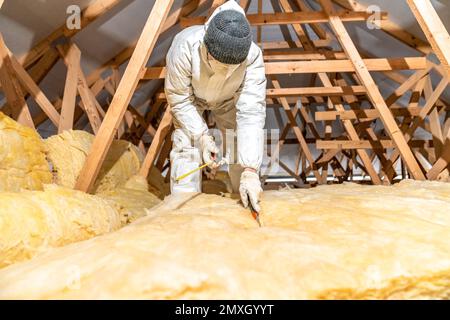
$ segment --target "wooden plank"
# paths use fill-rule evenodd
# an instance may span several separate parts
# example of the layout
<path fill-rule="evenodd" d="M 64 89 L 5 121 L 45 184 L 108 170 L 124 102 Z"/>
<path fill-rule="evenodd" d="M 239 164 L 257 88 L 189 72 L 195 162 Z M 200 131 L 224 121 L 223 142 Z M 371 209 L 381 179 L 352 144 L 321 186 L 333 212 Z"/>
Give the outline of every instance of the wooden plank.
<path fill-rule="evenodd" d="M 58 61 L 59 60 L 59 56 L 58 52 L 54 48 L 50 48 L 35 65 L 28 69 L 28 72 L 30 76 L 36 84 L 39 84 Z"/>
<path fill-rule="evenodd" d="M 320 24 L 310 24 L 311 29 L 312 29 L 317 36 L 318 37 L 321 39 L 325 40 L 329 38 L 328 32 L 323 29 Z M 314 11 L 310 9 L 303 0 L 296 0 L 296 3 L 300 10 L 301 11 L 306 12 L 310 12 Z M 365 10 L 360 10 L 363 11 Z"/>
<path fill-rule="evenodd" d="M 333 72 L 354 72 L 355 70 L 351 60 L 324 60 L 320 61 L 306 61 L 284 62 L 275 62 L 265 63 L 266 74 L 297 74 L 310 73 Z M 369 71 L 383 71 L 402 70 L 425 69 L 427 66 L 425 57 L 415 57 L 407 58 L 391 58 L 365 59 L 363 60 Z"/>
<path fill-rule="evenodd" d="M 213 4 L 212 2 L 210 9 L 208 11 L 208 17 L 210 17 L 215 10 L 220 6 L 225 3 L 226 0 L 213 0 Z"/>
<path fill-rule="evenodd" d="M 295 119 L 295 116 L 292 111 L 286 99 L 284 98 L 278 98 L 287 116 L 292 129 L 293 129 L 295 135 L 298 140 L 301 147 L 311 167 L 314 167 L 315 163 L 311 152 L 308 147 L 307 143 Z M 319 182 L 322 181 L 321 177 L 316 167 L 313 170 L 314 175 Z M 280 86 L 278 80 L 272 79 L 272 83 L 275 88 L 279 90 Z"/>
<path fill-rule="evenodd" d="M 399 129 L 395 120 L 384 100 L 368 69 L 347 32 L 340 18 L 334 13 L 330 0 L 320 0 L 320 2 L 329 15 L 329 23 L 342 47 L 354 65 L 355 71 L 360 81 L 366 87 L 369 98 L 374 106 L 380 113 L 380 117 L 386 130 L 392 139 L 396 144 L 410 172 L 415 179 L 422 180 L 426 179 L 405 138 Z"/>
<path fill-rule="evenodd" d="M 429 115 L 430 132 L 432 135 L 434 144 L 434 148 L 435 158 L 439 158 L 442 152 L 442 148 L 445 142 L 444 137 L 441 126 L 441 121 L 439 117 L 438 110 L 437 108 L 433 108 Z M 432 97 L 433 89 L 430 76 L 427 76 L 424 88 L 424 94 L 426 101 Z"/>
<path fill-rule="evenodd" d="M 285 74 L 305 74 L 323 72 L 354 72 L 355 70 L 351 60 L 321 60 L 319 61 L 300 61 L 278 62 L 271 62 L 265 63 L 266 75 Z M 369 71 L 382 71 L 403 70 L 426 69 L 427 67 L 426 57 L 407 57 L 405 58 L 388 58 L 366 59 L 363 60 Z M 166 72 L 166 67 L 148 67 L 143 75 L 142 80 L 164 79 Z"/>
<path fill-rule="evenodd" d="M 357 110 L 333 111 L 319 111 L 315 112 L 315 120 L 318 121 L 334 120 L 338 119 L 345 120 L 352 120 L 361 119 L 359 120 L 375 119 L 380 117 L 379 111 L 375 109 L 361 109 Z M 392 113 L 395 117 L 414 117 L 419 115 L 421 108 L 417 107 L 409 107 L 407 108 L 392 108 L 390 109 Z"/>
<path fill-rule="evenodd" d="M 265 61 L 277 61 L 281 60 L 284 61 L 307 60 L 316 60 L 339 59 L 346 59 L 345 53 L 341 51 L 325 51 L 325 52 L 313 50 L 308 51 L 308 50 L 286 49 L 268 49 L 263 51 L 263 56 Z"/>
<path fill-rule="evenodd" d="M 298 39 L 301 43 L 304 50 L 316 50 L 316 48 L 313 41 L 310 40 L 308 34 L 304 28 L 301 24 L 295 24 L 291 27 L 293 27 Z M 300 108 L 300 113 L 304 120 L 316 139 L 320 139 L 320 136 L 313 122 L 305 108 Z M 285 0 L 280 0 L 280 4 L 282 8 L 285 12 L 294 12 L 289 2 Z M 322 178 L 321 182 L 326 183 L 328 174 L 328 162 L 322 168 Z M 326 122 L 325 127 L 325 134 L 327 138 L 331 135 L 332 129 L 331 123 Z M 319 76 L 325 80 L 323 81 L 328 81 L 328 77 L 326 73 L 318 73 Z M 306 6 L 302 7 L 302 3 L 298 3 L 298 4 L 302 10 L 310 12 Z M 332 109 L 332 104 L 329 98 L 327 101 L 327 106 Z M 331 83 L 327 83 L 326 87 L 332 87 Z M 338 161 L 337 159 L 333 157 L 332 162 Z M 375 173 L 374 179 L 378 178 Z M 313 86 L 314 82 L 310 85 Z M 286 36 L 284 40 L 287 40 Z M 316 98 L 316 100 L 322 100 Z"/>
<path fill-rule="evenodd" d="M 160 31 L 160 35 L 163 36 L 167 33 L 178 23 L 180 18 L 188 15 L 192 13 L 198 9 L 204 9 L 210 0 L 192 0 L 185 5 L 172 12 L 168 18 L 166 19 L 161 32 Z M 110 67 L 118 67 L 125 63 L 129 59 L 133 53 L 135 49 L 137 42 L 137 38 L 131 45 L 124 49 L 116 55 L 101 66 L 93 71 L 87 78 L 88 84 L 91 85 L 98 80 L 101 75 Z"/>
<path fill-rule="evenodd" d="M 172 149 L 173 142 L 172 140 L 171 131 L 167 133 L 166 138 L 159 154 L 158 160 L 156 162 L 155 166 L 161 173 L 163 170 L 163 168 L 165 164 L 169 157 L 170 153 Z"/>
<path fill-rule="evenodd" d="M 59 114 L 55 108 L 43 92 L 33 80 L 23 67 L 19 63 L 14 56 L 11 56 L 12 67 L 16 73 L 18 78 L 25 89 L 28 91 L 35 101 L 46 114 L 55 126 L 58 126 L 60 118 Z"/>
<path fill-rule="evenodd" d="M 271 25 L 303 24 L 320 23 L 328 22 L 328 15 L 324 12 L 314 11 L 312 12 L 292 12 L 288 13 L 286 12 L 280 13 L 248 14 L 247 18 L 250 24 L 254 26 Z M 337 14 L 344 21 L 365 21 L 372 15 L 366 12 L 353 12 L 343 11 Z M 199 17 L 187 18 L 181 18 L 180 25 L 184 28 L 196 25 L 204 25 L 208 17 L 202 16 Z M 382 19 L 386 19 L 388 14 L 382 11 L 381 15 Z"/>
<path fill-rule="evenodd" d="M 374 184 L 381 184 L 381 180 L 374 168 L 371 160 L 365 150 L 361 150 L 357 150 L 358 154 L 362 161 L 366 170 L 369 174 Z M 355 142 L 359 141 L 359 137 L 357 132 L 355 128 L 350 120 L 344 120 L 343 123 L 346 131 L 350 139 Z M 328 87 L 333 86 L 327 74 L 319 74 L 320 79 L 324 85 L 324 86 Z M 339 111 L 345 111 L 344 106 L 339 102 L 332 99 L 331 101 L 338 112 Z"/>
<path fill-rule="evenodd" d="M 166 137 L 169 132 L 172 125 L 172 116 L 170 106 L 167 106 L 162 119 L 154 136 L 151 143 L 146 156 L 140 169 L 139 174 L 144 177 L 147 177 L 155 161 L 162 144 Z"/>
<path fill-rule="evenodd" d="M 251 3 L 251 0 L 243 0 L 239 1 L 239 2 L 241 6 L 244 10 L 246 12 L 247 12 Z"/>
<path fill-rule="evenodd" d="M 20 123 L 26 126 L 33 128 L 35 127 L 27 104 L 24 98 L 24 94 L 13 70 L 11 58 L 0 32 L 0 83 L 9 106 L 12 116 Z"/>
<path fill-rule="evenodd" d="M 316 140 L 316 148 L 319 149 L 388 149 L 396 147 L 395 143 L 389 139 L 379 139 L 378 141 L 366 140 Z M 432 141 L 414 140 L 409 143 L 412 148 L 417 148 L 430 147 L 433 145 Z"/>
<path fill-rule="evenodd" d="M 82 107 L 85 111 L 92 129 L 95 134 L 98 134 L 102 121 L 99 113 L 99 109 L 102 109 L 98 103 L 94 95 L 88 86 L 87 81 L 82 70 L 79 65 L 78 76 L 78 83 L 77 88 L 81 98 L 82 102 Z"/>
<path fill-rule="evenodd" d="M 450 75 L 450 36 L 435 9 L 429 0 L 407 0 L 407 2 L 426 37 L 432 46 L 434 52 L 449 75 Z"/>
<path fill-rule="evenodd" d="M 449 131 L 446 137 L 446 143 L 445 143 L 441 157 L 434 163 L 432 167 L 427 173 L 427 178 L 431 180 L 433 180 L 437 179 L 440 173 L 448 167 L 449 167 L 450 159 L 450 131 Z"/>
<path fill-rule="evenodd" d="M 173 3 L 173 0 L 156 0 L 132 56 L 119 85 L 97 135 L 94 140 L 90 151 L 87 157 L 76 184 L 76 189 L 88 192 L 93 185 L 110 146 L 117 129 L 122 119 L 127 107 L 138 84 L 141 73 L 146 64 L 155 45 L 165 20 Z"/>
<path fill-rule="evenodd" d="M 29 68 L 28 72 L 30 76 L 36 84 L 39 84 L 45 77 L 51 69 L 57 62 L 59 58 L 58 52 L 54 48 L 49 48 L 43 56 L 30 68 Z M 25 92 L 24 99 L 27 100 L 29 93 Z M 41 113 L 46 116 L 41 110 L 39 116 L 42 116 Z M 10 109 L 10 107 L 6 105 L 6 109 Z M 21 91 L 27 91 L 25 89 Z M 8 53 L 11 55 L 11 52 Z M 37 126 L 36 120 L 35 123 Z M 1 84 L 0 87 L 1 89 Z"/>
<path fill-rule="evenodd" d="M 387 97 L 386 102 L 386 103 L 388 107 L 392 105 L 402 96 L 409 90 L 419 81 L 424 77 L 430 72 L 431 68 L 429 65 L 426 69 L 422 70 L 420 70 L 414 73 L 397 88 L 391 95 Z"/>
<path fill-rule="evenodd" d="M 412 124 L 406 131 L 404 135 L 406 141 L 411 140 L 416 130 L 425 119 L 430 113 L 435 106 L 435 104 L 441 94 L 443 93 L 449 82 L 447 78 L 443 78 L 438 85 L 431 95 L 427 100 L 425 104 L 421 109 L 419 115 L 414 119 Z M 394 165 L 400 155 L 399 150 L 394 150 L 390 157 L 389 162 L 392 166 Z"/>
<path fill-rule="evenodd" d="M 293 28 L 296 34 L 298 39 L 301 43 L 303 48 L 306 50 L 312 50 L 313 46 L 312 42 L 311 41 L 307 35 L 301 24 L 292 24 L 292 28 Z M 279 0 L 281 7 L 285 13 L 292 13 L 294 12 L 288 0 Z"/>
<path fill-rule="evenodd" d="M 63 52 L 65 61 L 67 68 L 66 80 L 62 103 L 59 126 L 58 127 L 58 133 L 62 133 L 63 131 L 72 129 L 74 121 L 74 117 L 76 102 L 78 82 L 78 74 L 80 67 L 81 51 L 72 43 L 67 49 L 67 51 Z M 62 52 L 64 50 L 61 48 Z"/>
<path fill-rule="evenodd" d="M 341 87 L 337 86 L 331 87 L 314 87 L 292 88 L 285 88 L 271 89 L 267 89 L 267 97 L 273 98 L 280 97 L 289 97 L 312 96 L 340 96 L 349 94 L 354 95 L 365 95 L 366 93 L 364 86 L 345 86 Z"/>

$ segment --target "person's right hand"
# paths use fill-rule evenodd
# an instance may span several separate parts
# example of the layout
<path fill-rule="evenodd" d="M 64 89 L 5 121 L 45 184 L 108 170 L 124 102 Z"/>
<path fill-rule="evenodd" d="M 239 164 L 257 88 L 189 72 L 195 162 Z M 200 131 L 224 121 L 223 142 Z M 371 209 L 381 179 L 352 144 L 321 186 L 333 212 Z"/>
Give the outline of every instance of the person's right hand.
<path fill-rule="evenodd" d="M 200 137 L 200 145 L 202 157 L 204 163 L 211 163 L 210 167 L 214 169 L 214 165 L 213 161 L 217 160 L 215 156 L 219 153 L 219 149 L 216 145 L 213 137 L 207 134 L 205 134 Z"/>

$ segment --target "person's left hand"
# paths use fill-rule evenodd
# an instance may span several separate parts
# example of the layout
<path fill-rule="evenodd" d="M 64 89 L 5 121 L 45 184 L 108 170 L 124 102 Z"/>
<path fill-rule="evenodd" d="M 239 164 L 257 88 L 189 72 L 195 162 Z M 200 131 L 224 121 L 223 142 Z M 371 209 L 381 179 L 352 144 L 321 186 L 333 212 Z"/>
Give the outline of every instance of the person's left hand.
<path fill-rule="evenodd" d="M 240 182 L 240 188 L 239 188 L 241 200 L 245 208 L 247 208 L 250 202 L 255 211 L 260 212 L 260 208 L 259 204 L 260 198 L 262 192 L 261 183 L 258 175 L 255 171 L 246 169 L 242 172 Z"/>

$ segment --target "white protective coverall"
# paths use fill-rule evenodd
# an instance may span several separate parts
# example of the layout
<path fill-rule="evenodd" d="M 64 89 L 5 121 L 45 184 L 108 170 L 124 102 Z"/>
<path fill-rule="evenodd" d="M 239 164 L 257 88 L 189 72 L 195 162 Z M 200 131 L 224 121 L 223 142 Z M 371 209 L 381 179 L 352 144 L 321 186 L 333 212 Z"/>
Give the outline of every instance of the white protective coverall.
<path fill-rule="evenodd" d="M 216 9 L 205 26 L 195 26 L 187 28 L 176 35 L 167 55 L 167 72 L 165 80 L 165 93 L 174 118 L 175 129 L 173 135 L 173 148 L 170 155 L 171 161 L 171 192 L 201 192 L 201 171 L 193 174 L 177 183 L 175 178 L 201 165 L 201 156 L 197 144 L 200 137 L 209 131 L 201 115 L 204 110 L 211 110 L 219 130 L 231 129 L 236 130 L 237 140 L 237 164 L 229 166 L 229 173 L 232 181 L 238 181 L 243 168 L 249 167 L 259 171 L 262 162 L 264 143 L 264 129 L 266 112 L 266 78 L 262 51 L 256 44 L 252 43 L 247 59 L 239 65 L 231 65 L 227 68 L 221 68 L 218 64 L 208 60 L 207 49 L 203 41 L 206 30 L 211 19 L 222 10 L 236 10 L 245 15 L 244 11 L 235 1 L 231 0 Z"/>

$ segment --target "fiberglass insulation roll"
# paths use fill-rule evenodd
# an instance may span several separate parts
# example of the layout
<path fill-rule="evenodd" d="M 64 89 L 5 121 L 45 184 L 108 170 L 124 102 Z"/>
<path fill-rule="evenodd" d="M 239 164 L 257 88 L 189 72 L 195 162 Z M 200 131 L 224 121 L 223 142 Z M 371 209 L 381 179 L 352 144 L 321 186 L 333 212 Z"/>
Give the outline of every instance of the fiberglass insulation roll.
<path fill-rule="evenodd" d="M 56 179 L 56 183 L 66 187 L 73 188 L 93 142 L 94 136 L 88 132 L 73 130 L 69 130 L 51 137 L 44 141 L 48 152 L 47 156 L 52 165 Z M 129 178 L 138 173 L 143 157 L 139 149 L 129 142 L 122 140 L 114 140 L 102 166 L 92 192 L 97 193 L 113 189 L 125 183 Z"/>
<path fill-rule="evenodd" d="M 145 215 L 149 209 L 161 201 L 158 197 L 148 191 L 148 185 L 145 178 L 133 175 L 139 170 L 141 155 L 134 146 L 125 141 L 115 141 L 100 174 L 101 178 L 97 186 L 97 195 L 89 195 L 72 189 L 93 139 L 89 133 L 77 131 L 68 131 L 50 138 L 44 143 L 34 130 L 23 126 L 0 113 L 0 267 L 28 259 L 51 248 L 86 239 L 115 230 L 121 226 Z M 52 176 L 46 157 L 46 145 L 49 150 L 48 154 L 56 172 L 56 181 L 66 187 L 51 184 Z"/>
<path fill-rule="evenodd" d="M 34 190 L 42 190 L 43 184 L 51 183 L 52 177 L 45 155 L 45 148 L 40 137 L 36 131 L 20 124 L 0 112 L 0 191 L 8 191 L 17 192 L 23 189 Z"/>
<path fill-rule="evenodd" d="M 13 265 L 0 270 L 0 298 L 51 298 L 226 299 L 334 299 L 412 299 L 423 298 L 450 299 L 450 183 L 405 181 L 393 186 L 366 186 L 348 183 L 341 185 L 320 186 L 316 188 L 264 192 L 261 218 L 263 227 L 259 227 L 249 212 L 240 205 L 237 199 L 202 194 L 190 199 L 171 197 L 144 217 L 115 232 L 53 250 L 26 262 Z"/>

